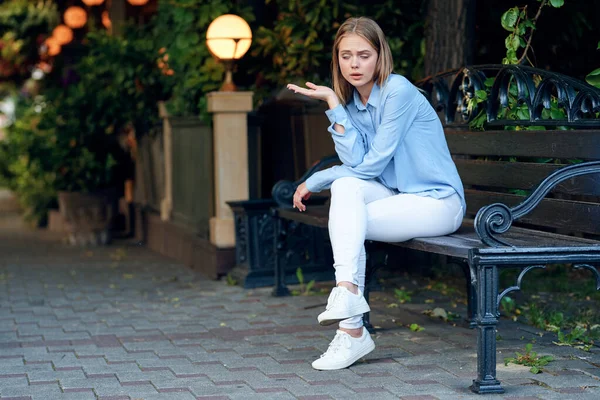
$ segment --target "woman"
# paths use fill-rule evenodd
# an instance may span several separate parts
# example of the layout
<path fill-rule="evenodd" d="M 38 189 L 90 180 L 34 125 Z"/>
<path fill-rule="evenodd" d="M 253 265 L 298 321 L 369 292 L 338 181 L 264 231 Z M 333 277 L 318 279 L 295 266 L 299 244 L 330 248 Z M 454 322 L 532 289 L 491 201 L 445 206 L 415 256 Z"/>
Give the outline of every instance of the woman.
<path fill-rule="evenodd" d="M 331 291 L 325 311 L 317 317 L 321 325 L 339 324 L 339 328 L 327 351 L 311 365 L 317 370 L 332 370 L 346 368 L 373 350 L 375 345 L 367 330 L 363 328 L 362 314 L 370 310 L 362 294 L 364 289 L 366 257 L 364 247 L 364 240 L 399 242 L 415 238 L 450 234 L 460 227 L 466 208 L 463 186 L 449 152 L 440 120 L 426 98 L 404 77 L 392 73 L 393 64 L 390 48 L 381 29 L 373 20 L 363 17 L 349 19 L 340 26 L 334 42 L 332 62 L 333 89 L 307 82 L 305 88 L 289 84 L 288 89 L 315 99 L 326 101 L 329 107 L 326 113 L 331 123 L 329 130 L 335 143 L 335 149 L 343 164 L 315 173 L 297 188 L 293 198 L 293 207 L 305 212 L 303 201 L 313 193 L 331 188 L 329 227 L 337 286 Z"/>

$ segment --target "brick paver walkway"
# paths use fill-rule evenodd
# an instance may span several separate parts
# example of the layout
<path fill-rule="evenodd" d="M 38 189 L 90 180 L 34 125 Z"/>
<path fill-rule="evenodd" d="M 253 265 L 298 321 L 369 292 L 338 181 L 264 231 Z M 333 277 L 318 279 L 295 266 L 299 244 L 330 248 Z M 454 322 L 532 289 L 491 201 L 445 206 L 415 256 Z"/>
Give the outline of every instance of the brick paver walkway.
<path fill-rule="evenodd" d="M 321 328 L 316 323 L 316 316 L 326 300 L 326 295 L 272 298 L 267 288 L 251 291 L 204 279 L 185 267 L 135 245 L 116 245 L 101 249 L 76 249 L 68 247 L 50 236 L 0 229 L 0 399 L 104 399 L 182 399 L 447 399 L 480 398 L 467 390 L 475 374 L 476 331 L 432 320 L 421 314 L 420 305 L 411 304 L 387 309 L 384 302 L 374 304 L 374 323 L 383 327 L 374 337 L 378 348 L 362 362 L 342 371 L 322 372 L 313 370 L 309 363 L 325 350 L 333 334 L 333 328 Z M 500 326 L 499 363 L 536 337 L 536 351 L 556 357 L 543 374 L 533 375 L 525 368 L 499 365 L 499 377 L 505 386 L 506 394 L 486 396 L 497 399 L 600 399 L 600 353 L 597 348 L 589 353 L 571 348 L 552 345 L 550 336 L 539 337 L 534 329 L 504 320 Z M 402 321 L 420 323 L 426 330 L 416 333 L 393 322 Z"/>

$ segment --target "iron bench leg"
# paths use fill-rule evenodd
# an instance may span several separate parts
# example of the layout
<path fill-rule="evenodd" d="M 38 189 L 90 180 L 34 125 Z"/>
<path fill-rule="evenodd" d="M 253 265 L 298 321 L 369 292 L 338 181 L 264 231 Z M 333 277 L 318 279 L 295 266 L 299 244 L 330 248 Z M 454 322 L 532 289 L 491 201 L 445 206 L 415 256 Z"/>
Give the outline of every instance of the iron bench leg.
<path fill-rule="evenodd" d="M 281 255 L 284 249 L 285 245 L 287 231 L 286 226 L 286 222 L 279 218 L 276 210 L 273 210 L 274 225 L 274 239 L 273 243 L 274 265 L 274 288 L 271 294 L 276 297 L 287 296 L 291 294 L 285 283 L 285 265 L 281 257 Z"/>
<path fill-rule="evenodd" d="M 481 394 L 494 393 L 504 393 L 504 389 L 496 378 L 496 329 L 498 321 L 498 270 L 496 265 L 476 265 L 477 271 L 477 314 L 476 319 L 478 332 L 477 349 L 477 379 L 473 381 L 471 388 L 473 392 Z"/>
<path fill-rule="evenodd" d="M 451 258 L 450 261 L 452 263 L 458 264 L 462 270 L 466 280 L 467 308 L 468 319 L 470 328 L 476 328 L 477 326 L 476 320 L 477 304 L 477 293 L 475 284 L 473 278 L 471 269 L 467 260 L 465 259 L 459 259 Z"/>

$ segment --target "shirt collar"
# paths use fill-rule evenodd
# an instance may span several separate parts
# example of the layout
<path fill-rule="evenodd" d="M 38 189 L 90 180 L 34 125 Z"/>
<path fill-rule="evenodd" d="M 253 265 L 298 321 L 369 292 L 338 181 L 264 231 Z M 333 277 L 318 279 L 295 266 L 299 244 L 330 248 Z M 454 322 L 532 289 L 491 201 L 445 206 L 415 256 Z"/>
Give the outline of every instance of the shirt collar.
<path fill-rule="evenodd" d="M 371 105 L 372 107 L 377 108 L 379 99 L 380 89 L 377 83 L 374 83 L 368 100 L 367 105 Z M 354 102 L 358 110 L 365 110 L 366 106 L 362 102 L 359 93 L 355 88 L 353 94 L 354 98 Z"/>

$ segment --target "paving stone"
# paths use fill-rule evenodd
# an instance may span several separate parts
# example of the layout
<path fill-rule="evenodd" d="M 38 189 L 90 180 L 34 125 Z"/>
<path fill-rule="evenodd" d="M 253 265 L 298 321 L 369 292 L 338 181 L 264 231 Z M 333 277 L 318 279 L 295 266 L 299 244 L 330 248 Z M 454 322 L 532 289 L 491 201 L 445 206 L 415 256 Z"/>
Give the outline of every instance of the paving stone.
<path fill-rule="evenodd" d="M 309 364 L 328 347 L 334 328 L 316 326 L 315 319 L 327 295 L 272 298 L 269 288 L 247 290 L 204 279 L 185 267 L 138 247 L 127 247 L 127 256 L 114 268 L 109 268 L 116 247 L 94 249 L 91 259 L 83 251 L 59 245 L 48 246 L 32 238 L 34 244 L 28 246 L 27 262 L 0 261 L 0 272 L 11 276 L 11 285 L 0 285 L 0 395 L 6 398 L 4 390 L 10 390 L 11 396 L 45 400 L 98 398 L 106 400 L 219 398 L 224 399 L 363 399 L 368 396 L 379 399 L 482 399 L 467 389 L 476 374 L 476 331 L 429 320 L 421 314 L 422 305 L 411 304 L 391 310 L 374 304 L 373 322 L 384 327 L 373 336 L 378 348 L 351 368 L 339 371 L 314 371 Z M 485 396 L 492 399 L 521 398 L 565 399 L 575 395 L 577 399 L 600 399 L 600 351 L 595 349 L 590 353 L 552 345 L 550 336 L 538 337 L 533 329 L 503 320 L 499 327 L 503 340 L 498 343 L 498 376 L 507 391 L 504 395 Z M 541 375 L 504 367 L 501 360 L 524 347 L 522 336 L 529 340 L 536 338 L 536 351 L 541 354 L 551 354 L 556 358 Z M 426 330 L 416 333 L 396 325 L 391 319 L 417 321 Z M 19 248 L 19 244 L 4 238 L 0 229 L 0 247 Z"/>

